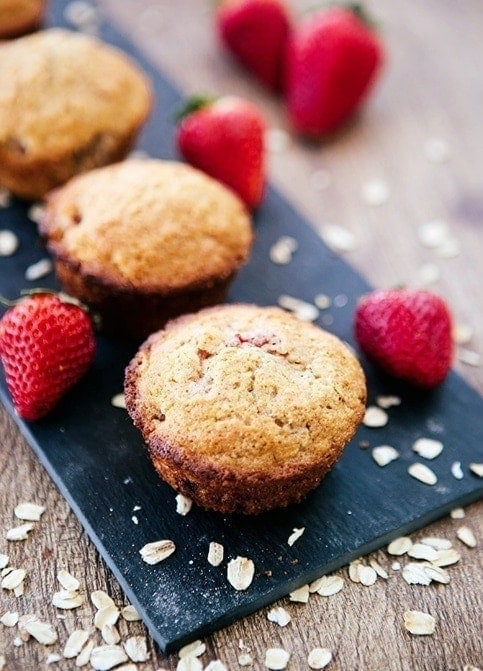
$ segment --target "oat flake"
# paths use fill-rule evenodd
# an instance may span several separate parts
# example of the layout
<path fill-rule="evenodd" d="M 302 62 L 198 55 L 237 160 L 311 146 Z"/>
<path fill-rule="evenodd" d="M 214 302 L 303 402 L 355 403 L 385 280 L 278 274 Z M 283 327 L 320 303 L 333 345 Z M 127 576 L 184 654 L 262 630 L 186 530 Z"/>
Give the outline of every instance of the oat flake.
<path fill-rule="evenodd" d="M 253 664 L 253 659 L 251 655 L 247 653 L 244 653 L 238 656 L 238 664 L 241 666 L 248 666 L 252 664 Z"/>
<path fill-rule="evenodd" d="M 267 618 L 268 620 L 277 624 L 281 627 L 285 626 L 291 621 L 291 617 L 287 610 L 282 607 L 273 607 L 267 614 Z"/>
<path fill-rule="evenodd" d="M 136 609 L 133 605 L 128 605 L 121 609 L 121 616 L 127 621 L 140 621 L 141 619 L 140 615 Z"/>
<path fill-rule="evenodd" d="M 377 578 L 377 573 L 372 567 L 360 564 L 358 568 L 358 572 L 359 582 L 365 586 L 371 586 L 376 582 Z"/>
<path fill-rule="evenodd" d="M 355 583 L 360 583 L 359 572 L 359 567 L 361 563 L 362 562 L 358 559 L 350 563 L 349 566 L 348 571 L 350 580 Z"/>
<path fill-rule="evenodd" d="M 467 526 L 463 526 L 457 529 L 456 534 L 459 540 L 469 547 L 472 548 L 476 547 L 477 543 L 476 538 L 472 530 Z"/>
<path fill-rule="evenodd" d="M 113 600 L 107 593 L 102 590 L 96 590 L 91 593 L 90 597 L 91 601 L 97 610 L 99 610 L 108 606 L 116 606 Z"/>
<path fill-rule="evenodd" d="M 438 558 L 438 553 L 435 549 L 430 546 L 426 544 L 419 543 L 415 543 L 407 552 L 408 556 L 417 559 L 432 561 Z"/>
<path fill-rule="evenodd" d="M 297 250 L 298 244 L 294 237 L 287 236 L 281 236 L 271 247 L 269 251 L 269 257 L 272 262 L 279 265 L 286 265 L 291 261 L 293 253 Z"/>
<path fill-rule="evenodd" d="M 215 567 L 221 564 L 223 560 L 224 556 L 224 546 L 216 542 L 212 541 L 209 545 L 209 548 L 207 560 L 209 564 Z"/>
<path fill-rule="evenodd" d="M 472 472 L 479 477 L 483 477 L 483 463 L 470 463 L 469 467 Z"/>
<path fill-rule="evenodd" d="M 479 367 L 481 362 L 480 360 L 480 356 L 477 352 L 463 348 L 459 348 L 457 351 L 457 355 L 458 359 L 461 363 L 475 367 Z"/>
<path fill-rule="evenodd" d="M 143 546 L 139 551 L 144 562 L 151 565 L 155 565 L 166 559 L 172 554 L 173 554 L 176 548 L 175 544 L 170 540 L 161 540 L 155 542 L 149 543 Z"/>
<path fill-rule="evenodd" d="M 469 343 L 473 337 L 474 331 L 473 327 L 467 324 L 461 323 L 455 323 L 452 334 L 454 342 L 459 345 L 464 345 Z"/>
<path fill-rule="evenodd" d="M 119 609 L 115 605 L 111 605 L 103 608 L 99 609 L 95 615 L 94 620 L 94 626 L 99 629 L 102 630 L 105 625 L 115 625 L 117 622 L 120 615 Z"/>
<path fill-rule="evenodd" d="M 305 530 L 305 527 L 301 528 L 294 528 L 292 533 L 289 537 L 287 541 L 288 546 L 293 546 L 293 545 L 303 534 Z"/>
<path fill-rule="evenodd" d="M 347 229 L 335 224 L 327 224 L 322 231 L 322 237 L 327 246 L 333 251 L 337 253 L 353 252 L 357 247 L 357 240 L 353 233 Z"/>
<path fill-rule="evenodd" d="M 430 635 L 434 633 L 436 624 L 435 618 L 429 614 L 418 611 L 405 611 L 404 616 L 404 624 L 406 629 L 413 635 Z"/>
<path fill-rule="evenodd" d="M 53 654 L 49 654 L 45 661 L 45 664 L 48 665 L 59 662 L 61 660 L 61 656 L 60 655 L 56 653 L 51 653 Z"/>
<path fill-rule="evenodd" d="M 145 636 L 133 636 L 124 641 L 124 647 L 126 652 L 130 659 L 134 662 L 144 662 L 148 660 L 150 656 L 147 649 L 147 642 Z"/>
<path fill-rule="evenodd" d="M 370 559 L 369 564 L 370 562 L 370 565 L 374 570 L 378 576 L 384 579 L 388 579 L 388 574 L 385 569 L 378 564 L 374 559 Z"/>
<path fill-rule="evenodd" d="M 226 666 L 219 660 L 213 660 L 206 666 L 204 671 L 228 671 Z"/>
<path fill-rule="evenodd" d="M 330 650 L 326 648 L 315 648 L 308 654 L 308 664 L 311 669 L 323 669 L 329 664 L 332 659 L 332 654 Z"/>
<path fill-rule="evenodd" d="M 42 278 L 51 273 L 53 269 L 53 265 L 51 259 L 44 258 L 28 266 L 25 272 L 25 279 L 29 281 L 36 281 Z"/>
<path fill-rule="evenodd" d="M 23 596 L 24 592 L 24 581 L 23 581 L 13 589 L 15 598 L 16 597 L 20 597 Z"/>
<path fill-rule="evenodd" d="M 463 519 L 465 516 L 465 512 L 463 508 L 456 508 L 450 511 L 450 515 L 451 519 Z"/>
<path fill-rule="evenodd" d="M 201 661 L 196 657 L 191 656 L 187 656 L 179 660 L 176 669 L 178 671 L 203 671 L 203 665 Z"/>
<path fill-rule="evenodd" d="M 438 557 L 433 562 L 433 564 L 439 567 L 443 567 L 451 565 L 457 563 L 461 558 L 460 554 L 454 549 L 450 548 L 451 549 L 438 551 Z"/>
<path fill-rule="evenodd" d="M 420 540 L 421 544 L 427 545 L 437 550 L 441 550 L 450 549 L 452 546 L 452 542 L 448 539 L 441 538 L 437 537 L 425 537 Z"/>
<path fill-rule="evenodd" d="M 52 603 L 55 607 L 65 610 L 71 610 L 81 606 L 85 600 L 83 596 L 79 594 L 74 590 L 61 590 L 53 594 Z"/>
<path fill-rule="evenodd" d="M 8 556 L 4 554 L 0 554 L 0 569 L 3 569 L 8 566 L 9 561 L 9 557 Z"/>
<path fill-rule="evenodd" d="M 443 443 L 437 440 L 426 438 L 420 438 L 414 442 L 412 446 L 413 451 L 417 453 L 424 458 L 432 460 L 441 454 L 443 447 Z"/>
<path fill-rule="evenodd" d="M 394 447 L 387 445 L 381 445 L 373 448 L 371 453 L 374 460 L 380 467 L 383 467 L 395 460 L 400 456 L 398 451 Z"/>
<path fill-rule="evenodd" d="M 206 645 L 200 640 L 196 640 L 182 647 L 178 652 L 178 657 L 181 659 L 187 657 L 198 657 L 204 654 L 206 650 Z"/>
<path fill-rule="evenodd" d="M 78 656 L 87 641 L 89 636 L 89 632 L 84 630 L 79 629 L 72 632 L 67 640 L 63 652 L 63 656 L 66 658 L 73 658 Z"/>
<path fill-rule="evenodd" d="M 182 516 L 186 516 L 190 512 L 192 505 L 192 500 L 182 494 L 178 494 L 175 498 L 176 502 L 176 512 Z"/>
<path fill-rule="evenodd" d="M 0 585 L 1 588 L 9 590 L 12 590 L 16 587 L 21 584 L 24 579 L 26 575 L 26 569 L 12 569 L 3 579 Z"/>
<path fill-rule="evenodd" d="M 126 404 L 125 397 L 123 393 L 119 393 L 114 395 L 111 399 L 111 405 L 114 407 L 122 409 L 126 409 Z"/>
<path fill-rule="evenodd" d="M 28 539 L 28 534 L 34 527 L 34 525 L 30 523 L 26 523 L 17 527 L 9 529 L 6 535 L 6 539 L 10 541 L 22 541 Z"/>
<path fill-rule="evenodd" d="M 73 576 L 64 569 L 61 569 L 57 575 L 57 580 L 65 590 L 76 591 L 80 588 L 80 582 Z"/>
<path fill-rule="evenodd" d="M 82 649 L 80 653 L 77 657 L 75 662 L 77 667 L 82 667 L 88 664 L 90 659 L 91 654 L 94 647 L 94 641 L 89 641 Z"/>
<path fill-rule="evenodd" d="M 426 466 L 418 462 L 417 462 L 408 466 L 408 471 L 409 475 L 423 483 L 431 486 L 437 484 L 437 478 L 434 472 Z"/>
<path fill-rule="evenodd" d="M 18 623 L 19 619 L 19 617 L 18 612 L 14 612 L 8 611 L 0 618 L 0 622 L 5 626 L 9 627 L 13 627 Z"/>
<path fill-rule="evenodd" d="M 230 583 L 236 590 L 241 591 L 247 589 L 253 580 L 255 567 L 253 561 L 244 557 L 239 556 L 232 560 L 228 563 L 227 572 L 227 578 Z"/>
<path fill-rule="evenodd" d="M 425 566 L 424 563 L 409 563 L 403 567 L 402 571 L 402 575 L 405 581 L 409 584 L 429 585 L 431 582 L 431 578 L 425 570 Z"/>
<path fill-rule="evenodd" d="M 90 660 L 92 667 L 98 671 L 107 671 L 124 662 L 128 661 L 128 657 L 122 647 L 118 645 L 105 645 L 94 647 L 91 653 Z"/>
<path fill-rule="evenodd" d="M 105 624 L 101 630 L 101 635 L 104 641 L 108 645 L 116 645 L 120 640 L 120 635 L 118 630 L 115 625 Z"/>
<path fill-rule="evenodd" d="M 57 640 L 58 636 L 56 630 L 49 624 L 35 620 L 25 623 L 25 628 L 28 633 L 34 637 L 37 641 L 43 645 L 53 645 Z"/>
<path fill-rule="evenodd" d="M 17 250 L 19 246 L 19 242 L 18 238 L 12 231 L 8 230 L 0 230 L 0 257 L 7 257 L 13 255 Z"/>
<path fill-rule="evenodd" d="M 410 538 L 402 536 L 395 539 L 388 545 L 387 552 L 392 555 L 399 556 L 406 554 L 413 544 Z"/>
<path fill-rule="evenodd" d="M 344 582 L 343 578 L 337 575 L 333 575 L 329 576 L 323 576 L 319 579 L 316 592 L 322 596 L 329 597 L 334 595 L 342 590 L 344 586 Z"/>
<path fill-rule="evenodd" d="M 432 564 L 428 565 L 424 564 L 424 570 L 427 576 L 433 581 L 438 582 L 444 584 L 448 584 L 450 581 L 450 577 L 447 571 L 440 567 L 436 566 Z"/>
<path fill-rule="evenodd" d="M 275 671 L 279 671 L 285 669 L 287 665 L 290 658 L 290 653 L 281 648 L 270 648 L 266 650 L 265 657 L 265 666 L 269 669 Z"/>
<path fill-rule="evenodd" d="M 299 588 L 289 593 L 289 600 L 294 602 L 307 603 L 309 599 L 309 585 L 305 584 Z"/>
<path fill-rule="evenodd" d="M 454 477 L 459 480 L 463 479 L 464 475 L 461 467 L 461 463 L 460 461 L 456 461 L 452 463 L 451 468 L 451 472 L 453 476 Z"/>
<path fill-rule="evenodd" d="M 388 415 L 382 408 L 375 406 L 369 406 L 366 410 L 363 420 L 363 424 L 368 427 L 373 428 L 378 428 L 382 427 L 386 425 L 388 421 Z"/>

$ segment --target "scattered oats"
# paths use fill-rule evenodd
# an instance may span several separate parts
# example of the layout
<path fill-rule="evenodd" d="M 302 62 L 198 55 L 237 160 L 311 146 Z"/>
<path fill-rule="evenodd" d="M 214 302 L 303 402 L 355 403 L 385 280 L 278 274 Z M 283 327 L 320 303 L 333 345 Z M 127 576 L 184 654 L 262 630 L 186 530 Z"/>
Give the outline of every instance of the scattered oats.
<path fill-rule="evenodd" d="M 98 671 L 107 671 L 120 664 L 128 661 L 128 657 L 122 647 L 118 645 L 101 645 L 103 646 L 94 647 L 90 656 L 90 662 L 92 667 Z"/>
<path fill-rule="evenodd" d="M 294 528 L 292 533 L 289 537 L 287 541 L 288 546 L 293 546 L 293 545 L 303 534 L 305 530 L 305 527 L 301 528 Z"/>
<path fill-rule="evenodd" d="M 456 534 L 459 540 L 469 547 L 472 548 L 476 547 L 477 543 L 476 538 L 473 531 L 467 526 L 462 526 L 457 529 Z"/>
<path fill-rule="evenodd" d="M 348 568 L 349 576 L 349 577 L 352 582 L 359 583 L 360 582 L 359 573 L 359 567 L 361 563 L 362 562 L 358 559 L 349 564 L 349 570 Z"/>
<path fill-rule="evenodd" d="M 180 648 L 177 656 L 181 659 L 185 657 L 198 657 L 204 654 L 206 650 L 206 645 L 200 640 L 196 640 Z"/>
<path fill-rule="evenodd" d="M 395 571 L 399 571 L 401 569 L 401 565 L 400 562 L 396 561 L 391 564 L 391 569 Z"/>
<path fill-rule="evenodd" d="M 126 409 L 126 404 L 125 397 L 123 393 L 119 393 L 114 395 L 111 399 L 111 404 L 112 406 L 117 408 Z"/>
<path fill-rule="evenodd" d="M 26 624 L 33 622 L 38 622 L 40 617 L 35 613 L 33 614 L 29 614 L 23 615 L 19 617 L 18 627 L 21 640 L 24 642 L 28 641 L 30 638 L 30 634 L 26 628 Z"/>
<path fill-rule="evenodd" d="M 434 283 L 439 280 L 441 275 L 439 267 L 433 263 L 428 263 L 421 265 L 417 272 L 417 284 L 422 286 L 426 286 Z"/>
<path fill-rule="evenodd" d="M 192 500 L 182 494 L 178 494 L 175 498 L 176 498 L 176 512 L 181 515 L 186 516 L 190 512 L 192 505 Z"/>
<path fill-rule="evenodd" d="M 19 246 L 19 242 L 18 238 L 12 231 L 8 230 L 0 230 L 0 257 L 7 257 L 13 255 L 17 250 Z"/>
<path fill-rule="evenodd" d="M 331 183 L 331 176 L 328 170 L 320 169 L 312 173 L 310 180 L 311 185 L 314 190 L 319 191 L 326 189 Z"/>
<path fill-rule="evenodd" d="M 363 185 L 361 192 L 361 197 L 364 203 L 371 206 L 380 206 L 386 202 L 389 198 L 390 193 L 389 188 L 386 182 L 380 179 L 373 179 Z"/>
<path fill-rule="evenodd" d="M 22 581 L 19 585 L 14 588 L 14 593 L 15 597 L 19 597 L 23 596 L 24 592 L 24 581 Z"/>
<path fill-rule="evenodd" d="M 8 190 L 3 187 L 0 187 L 0 208 L 6 208 L 10 206 L 11 200 L 11 194 Z"/>
<path fill-rule="evenodd" d="M 155 542 L 149 543 L 143 546 L 139 551 L 142 557 L 143 561 L 150 565 L 155 565 L 166 559 L 175 552 L 176 547 L 173 541 L 169 540 L 161 540 Z"/>
<path fill-rule="evenodd" d="M 118 630 L 115 625 L 105 624 L 101 630 L 101 635 L 105 643 L 109 645 L 116 645 L 120 640 L 120 635 Z"/>
<path fill-rule="evenodd" d="M 223 560 L 224 556 L 224 546 L 214 541 L 209 544 L 208 558 L 207 556 L 208 563 L 215 567 L 221 564 Z"/>
<path fill-rule="evenodd" d="M 423 148 L 425 157 L 432 163 L 442 163 L 448 160 L 450 156 L 450 148 L 448 143 L 443 138 L 431 137 L 425 141 Z"/>
<path fill-rule="evenodd" d="M 61 590 L 54 593 L 52 600 L 52 605 L 58 608 L 65 610 L 69 610 L 77 608 L 83 605 L 85 600 L 83 596 L 79 594 L 74 590 Z"/>
<path fill-rule="evenodd" d="M 479 668 L 472 665 L 465 665 L 463 669 L 463 671 L 481 671 Z"/>
<path fill-rule="evenodd" d="M 359 582 L 365 586 L 371 586 L 376 582 L 377 578 L 377 574 L 375 570 L 370 566 L 360 564 L 358 570 Z"/>
<path fill-rule="evenodd" d="M 9 561 L 9 557 L 8 556 L 4 554 L 0 554 L 0 569 L 3 569 L 8 566 Z"/>
<path fill-rule="evenodd" d="M 316 592 L 322 596 L 329 597 L 334 595 L 342 590 L 344 586 L 344 581 L 342 577 L 335 575 L 329 576 L 323 576 L 317 581 L 318 583 Z"/>
<path fill-rule="evenodd" d="M 109 606 L 116 606 L 113 600 L 107 593 L 102 590 L 96 590 L 91 593 L 90 597 L 93 604 L 97 610 L 105 608 Z"/>
<path fill-rule="evenodd" d="M 285 669 L 287 665 L 290 658 L 290 653 L 281 648 L 270 648 L 266 650 L 265 657 L 265 666 L 273 671 L 277 671 Z"/>
<path fill-rule="evenodd" d="M 45 507 L 43 506 L 28 502 L 18 504 L 15 508 L 14 511 L 15 516 L 19 519 L 29 521 L 39 521 L 42 515 L 45 511 Z"/>
<path fill-rule="evenodd" d="M 4 671 L 6 663 L 6 660 L 3 654 L 0 654 L 0 671 Z"/>
<path fill-rule="evenodd" d="M 452 336 L 453 334 L 453 339 L 456 344 L 461 345 L 468 344 L 471 340 L 474 334 L 474 330 L 469 324 L 456 323 L 454 326 Z"/>
<path fill-rule="evenodd" d="M 431 581 L 431 577 L 426 573 L 424 563 L 409 563 L 403 567 L 402 571 L 402 575 L 404 579 L 408 584 L 412 584 L 429 585 Z"/>
<path fill-rule="evenodd" d="M 434 249 L 439 247 L 446 242 L 450 235 L 448 226 L 446 222 L 439 220 L 433 220 L 420 226 L 418 230 L 418 236 L 421 244 L 428 248 Z"/>
<path fill-rule="evenodd" d="M 290 143 L 290 136 L 285 130 L 277 128 L 269 128 L 265 133 L 265 141 L 268 152 L 281 153 L 289 147 Z"/>
<path fill-rule="evenodd" d="M 289 593 L 289 600 L 294 602 L 307 603 L 309 599 L 309 585 L 305 584 L 299 588 Z"/>
<path fill-rule="evenodd" d="M 429 614 L 418 611 L 404 611 L 404 623 L 405 627 L 411 634 L 418 635 L 429 635 L 434 634 L 436 622 L 435 618 Z"/>
<path fill-rule="evenodd" d="M 378 406 L 384 409 L 388 409 L 394 406 L 399 406 L 401 403 L 401 398 L 397 396 L 393 395 L 380 395 L 376 397 L 376 402 Z"/>
<path fill-rule="evenodd" d="M 17 527 L 9 529 L 6 535 L 6 539 L 10 541 L 20 541 L 28 539 L 28 533 L 34 528 L 34 524 L 27 523 Z"/>
<path fill-rule="evenodd" d="M 460 461 L 456 461 L 452 463 L 451 468 L 451 472 L 453 476 L 454 477 L 459 480 L 463 479 L 464 475 L 461 467 L 461 463 Z"/>
<path fill-rule="evenodd" d="M 312 304 L 288 295 L 281 295 L 278 300 L 279 307 L 294 313 L 296 317 L 303 321 L 313 321 L 317 319 L 319 315 L 318 308 Z"/>
<path fill-rule="evenodd" d="M 227 671 L 227 669 L 225 665 L 219 660 L 213 660 L 206 666 L 204 671 Z"/>
<path fill-rule="evenodd" d="M 376 406 L 369 406 L 366 410 L 363 420 L 363 424 L 368 427 L 373 428 L 378 428 L 382 427 L 386 425 L 388 421 L 388 414 L 382 409 Z"/>
<path fill-rule="evenodd" d="M 130 659 L 134 662 L 144 662 L 149 659 L 150 655 L 147 649 L 147 642 L 145 636 L 133 636 L 124 641 L 124 647 L 127 654 Z"/>
<path fill-rule="evenodd" d="M 136 512 L 142 510 L 142 507 L 138 505 L 135 505 L 133 508 L 133 512 Z"/>
<path fill-rule="evenodd" d="M 134 514 L 131 518 L 132 522 L 136 525 L 140 524 L 139 523 L 138 517 L 135 515 Z"/>
<path fill-rule="evenodd" d="M 244 557 L 239 556 L 232 560 L 228 563 L 227 572 L 227 578 L 231 585 L 237 590 L 246 590 L 251 583 L 253 579 L 255 567 L 253 561 Z"/>
<path fill-rule="evenodd" d="M 116 624 L 120 615 L 119 609 L 114 605 L 110 606 L 107 606 L 98 610 L 94 618 L 94 623 L 95 627 L 101 630 L 106 624 L 112 625 Z"/>
<path fill-rule="evenodd" d="M 61 656 L 60 655 L 56 653 L 49 654 L 45 661 L 45 664 L 48 665 L 59 662 L 61 660 Z"/>
<path fill-rule="evenodd" d="M 1 572 L 1 576 L 3 577 L 7 575 L 14 570 L 14 567 L 5 567 Z"/>
<path fill-rule="evenodd" d="M 2 589 L 12 590 L 16 587 L 21 584 L 24 579 L 26 575 L 26 569 L 14 569 L 9 572 L 3 579 L 0 585 Z"/>
<path fill-rule="evenodd" d="M 408 472 L 410 476 L 418 480 L 423 483 L 431 486 L 437 484 L 437 478 L 434 472 L 426 466 L 418 462 L 417 462 L 408 466 Z"/>
<path fill-rule="evenodd" d="M 448 584 L 450 581 L 450 577 L 447 571 L 440 567 L 430 564 L 431 565 L 424 564 L 424 570 L 425 572 L 431 580 L 444 584 Z"/>
<path fill-rule="evenodd" d="M 78 29 L 92 28 L 98 24 L 99 18 L 98 10 L 93 6 L 83 0 L 72 0 L 65 6 L 64 13 L 64 17 L 66 21 Z"/>
<path fill-rule="evenodd" d="M 421 559 L 429 561 L 435 560 L 438 556 L 438 552 L 434 548 L 429 545 L 420 543 L 415 543 L 407 552 L 408 556 L 417 559 Z"/>
<path fill-rule="evenodd" d="M 238 664 L 241 666 L 248 666 L 252 664 L 253 664 L 253 659 L 251 655 L 247 653 L 244 653 L 239 655 L 238 660 Z"/>
<path fill-rule="evenodd" d="M 459 553 L 455 549 L 451 548 L 447 550 L 442 550 L 438 551 L 438 558 L 431 563 L 439 567 L 443 567 L 451 565 L 457 563 L 461 557 Z"/>
<path fill-rule="evenodd" d="M 80 586 L 80 582 L 73 576 L 64 569 L 61 569 L 57 575 L 57 580 L 65 590 L 72 591 L 77 591 Z"/>
<path fill-rule="evenodd" d="M 197 657 L 188 656 L 179 660 L 176 669 L 178 671 L 203 671 L 203 664 Z"/>
<path fill-rule="evenodd" d="M 472 472 L 479 477 L 483 477 L 483 463 L 470 463 L 469 467 Z"/>
<path fill-rule="evenodd" d="M 425 537 L 420 540 L 421 544 L 427 545 L 437 550 L 443 550 L 448 549 L 452 547 L 452 542 L 447 539 L 436 537 Z"/>
<path fill-rule="evenodd" d="M 281 236 L 271 247 L 269 253 L 270 260 L 275 264 L 284 265 L 288 264 L 291 261 L 293 253 L 298 249 L 298 243 L 295 238 L 288 236 Z"/>
<path fill-rule="evenodd" d="M 331 304 L 331 300 L 330 297 L 324 294 L 317 294 L 314 299 L 314 303 L 319 309 L 324 310 L 329 308 Z"/>
<path fill-rule="evenodd" d="M 376 561 L 374 559 L 370 559 L 369 561 L 370 565 L 374 570 L 378 576 L 384 579 L 388 579 L 388 574 L 384 568 L 380 566 L 380 564 Z"/>
<path fill-rule="evenodd" d="M 372 453 L 372 457 L 380 467 L 383 467 L 395 460 L 400 456 L 398 451 L 394 447 L 387 445 L 381 445 L 373 448 Z"/>
<path fill-rule="evenodd" d="M 94 647 L 94 641 L 88 641 L 76 659 L 76 667 L 82 667 L 88 664 Z"/>
<path fill-rule="evenodd" d="M 308 656 L 308 664 L 311 669 L 323 669 L 331 662 L 332 658 L 332 654 L 330 650 L 326 648 L 315 648 L 311 650 Z"/>
<path fill-rule="evenodd" d="M 57 633 L 54 628 L 50 624 L 34 620 L 35 621 L 26 622 L 24 626 L 27 632 L 43 645 L 52 645 L 57 641 L 58 637 Z"/>
<path fill-rule="evenodd" d="M 35 263 L 28 266 L 25 272 L 25 279 L 29 281 L 35 281 L 42 278 L 52 272 L 53 266 L 51 259 L 44 258 Z"/>
<path fill-rule="evenodd" d="M 121 616 L 127 621 L 139 621 L 142 619 L 141 618 L 135 607 L 133 605 L 129 605 L 122 608 L 121 612 Z"/>
<path fill-rule="evenodd" d="M 63 656 L 66 658 L 70 658 L 77 657 L 81 651 L 83 647 L 87 641 L 89 636 L 89 632 L 84 630 L 79 629 L 72 632 L 69 637 L 65 645 L 63 652 Z"/>
<path fill-rule="evenodd" d="M 267 618 L 268 620 L 277 624 L 282 627 L 286 626 L 291 620 L 290 614 L 282 607 L 273 607 L 267 614 Z"/>
<path fill-rule="evenodd" d="M 322 237 L 327 246 L 334 252 L 338 253 L 353 252 L 357 247 L 357 241 L 355 235 L 347 229 L 335 224 L 327 224 L 322 231 Z"/>
<path fill-rule="evenodd" d="M 417 453 L 424 458 L 429 459 L 433 459 L 437 457 L 442 452 L 443 448 L 443 443 L 437 440 L 432 439 L 428 438 L 420 438 L 416 440 L 412 446 L 413 451 Z"/>
<path fill-rule="evenodd" d="M 465 512 L 463 508 L 456 508 L 450 511 L 450 515 L 451 519 L 463 519 L 465 516 Z M 471 469 L 471 464 L 470 467 Z"/>
<path fill-rule="evenodd" d="M 459 348 L 457 351 L 457 355 L 458 359 L 461 363 L 469 365 L 475 367 L 479 367 L 481 362 L 479 353 L 465 348 Z"/>
<path fill-rule="evenodd" d="M 8 611 L 0 618 L 0 622 L 5 626 L 9 627 L 13 627 L 18 623 L 19 619 L 19 617 L 18 612 L 14 612 Z"/>

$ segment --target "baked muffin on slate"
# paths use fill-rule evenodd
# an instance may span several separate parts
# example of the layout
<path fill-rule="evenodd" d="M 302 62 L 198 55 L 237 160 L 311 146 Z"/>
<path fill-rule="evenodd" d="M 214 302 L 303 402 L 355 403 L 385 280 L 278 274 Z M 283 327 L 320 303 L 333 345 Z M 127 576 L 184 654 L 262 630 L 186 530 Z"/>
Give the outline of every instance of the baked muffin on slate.
<path fill-rule="evenodd" d="M 0 44 L 0 185 L 25 198 L 38 199 L 51 189 L 65 182 L 77 173 L 120 160 L 128 153 L 151 108 L 151 88 L 144 74 L 121 52 L 88 36 L 57 29 L 52 29 Z"/>
<path fill-rule="evenodd" d="M 0 39 L 6 39 L 16 37 L 33 31 L 39 28 L 42 18 L 45 4 L 44 0 L 0 0 Z"/>
<path fill-rule="evenodd" d="M 152 461 L 159 475 L 174 488 L 203 507 L 227 513 L 236 512 L 252 514 L 296 502 L 316 486 L 341 455 L 343 448 L 363 418 L 366 395 L 364 375 L 358 361 L 338 338 L 277 308 L 264 308 L 252 305 L 235 304 L 219 306 L 179 318 L 151 336 L 141 347 L 126 370 L 125 391 L 127 409 L 146 441 Z"/>
<path fill-rule="evenodd" d="M 105 330 L 111 333 L 142 339 L 165 324 L 168 319 L 221 301 L 230 282 L 248 256 L 253 236 L 250 217 L 240 199 L 218 182 L 192 167 L 177 162 L 149 159 L 127 161 L 78 176 L 50 195 L 40 229 L 54 258 L 57 275 L 64 289 L 100 313 Z"/>

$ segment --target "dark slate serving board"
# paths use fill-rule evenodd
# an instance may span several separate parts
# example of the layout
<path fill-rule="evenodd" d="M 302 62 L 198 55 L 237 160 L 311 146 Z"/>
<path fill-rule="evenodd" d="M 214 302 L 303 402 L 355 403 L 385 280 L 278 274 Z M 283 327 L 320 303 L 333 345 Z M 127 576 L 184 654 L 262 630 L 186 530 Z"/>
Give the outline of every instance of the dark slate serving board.
<path fill-rule="evenodd" d="M 361 428 L 332 472 L 302 505 L 254 518 L 211 514 L 195 508 L 184 518 L 175 513 L 175 493 L 158 479 L 144 453 L 142 442 L 125 411 L 112 407 L 110 398 L 122 390 L 124 368 L 134 353 L 133 348 L 101 337 L 94 367 L 48 418 L 30 425 L 17 419 L 19 427 L 71 506 L 163 651 L 173 650 L 192 639 L 203 636 L 279 598 L 295 588 L 447 513 L 452 507 L 468 504 L 482 496 L 480 481 L 467 469 L 470 462 L 482 460 L 483 404 L 478 394 L 454 373 L 433 393 L 418 394 L 379 376 L 367 365 L 370 399 L 381 393 L 401 394 L 402 406 L 390 410 L 390 423 L 382 429 Z M 317 293 L 348 296 L 347 306 L 324 311 L 320 325 L 333 318 L 330 330 L 350 342 L 354 302 L 370 287 L 345 261 L 333 256 L 300 215 L 271 187 L 256 217 L 257 239 L 251 260 L 232 287 L 228 300 L 274 304 L 282 292 L 311 301 Z M 139 145 L 154 156 L 174 158 L 172 117 L 180 102 L 180 95 L 160 73 L 155 71 L 112 26 L 103 26 L 102 37 L 134 55 L 151 76 L 157 95 L 157 107 Z M 0 212 L 0 228 L 14 230 L 22 241 L 19 251 L 11 258 L 0 258 L 0 294 L 12 297 L 30 284 L 23 278 L 26 266 L 44 256 L 34 224 L 27 219 L 27 205 L 17 202 Z M 409 477 L 405 470 L 416 459 L 410 448 L 413 441 L 420 436 L 436 437 L 446 444 L 441 456 L 429 464 L 440 480 L 432 488 Z M 226 580 L 226 562 L 239 554 L 254 560 L 257 574 L 249 590 L 236 593 Z M 138 551 L 145 543 L 164 538 L 174 540 L 178 550 L 164 563 L 151 567 L 142 562 Z M 300 246 L 289 266 L 275 266 L 268 260 L 268 249 L 281 235 L 296 236 Z M 360 448 L 360 441 L 393 445 L 401 451 L 401 459 L 381 470 L 367 451 Z M 222 566 L 215 568 L 206 563 L 208 544 L 212 539 L 224 544 L 226 555 Z M 51 2 L 52 24 L 61 25 L 64 2 Z M 290 548 L 286 542 L 294 527 L 307 527 L 303 536 Z M 449 473 L 455 459 L 463 462 L 464 478 L 458 481 Z M 14 415 L 2 378 L 0 395 L 8 410 Z M 50 275 L 41 285 L 57 286 Z"/>

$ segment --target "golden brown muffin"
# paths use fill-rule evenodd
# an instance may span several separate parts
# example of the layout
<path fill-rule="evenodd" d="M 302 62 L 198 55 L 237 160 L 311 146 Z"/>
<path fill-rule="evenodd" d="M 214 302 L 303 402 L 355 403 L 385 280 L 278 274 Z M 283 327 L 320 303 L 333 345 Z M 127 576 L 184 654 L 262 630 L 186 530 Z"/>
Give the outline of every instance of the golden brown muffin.
<path fill-rule="evenodd" d="M 364 375 L 358 361 L 338 338 L 309 323 L 300 321 L 279 309 L 238 304 L 214 307 L 170 322 L 165 329 L 154 334 L 143 344 L 126 370 L 125 391 L 127 409 L 146 441 L 151 458 L 159 475 L 175 489 L 204 507 L 226 513 L 237 512 L 252 514 L 297 502 L 316 486 L 341 455 L 343 448 L 363 418 L 366 395 Z"/>
<path fill-rule="evenodd" d="M 81 175 L 51 194 L 40 230 L 47 240 L 47 246 L 54 256 L 57 275 L 65 291 L 90 305 L 101 314 L 105 328 L 111 333 L 126 334 L 142 339 L 165 324 L 168 319 L 221 301 L 229 284 L 249 253 L 253 236 L 250 219 L 242 202 L 222 184 L 189 166 L 174 161 L 149 160 L 131 160 Z"/>
<path fill-rule="evenodd" d="M 0 39 L 13 38 L 33 31 L 39 28 L 42 18 L 45 4 L 44 0 L 0 0 Z"/>
<path fill-rule="evenodd" d="M 88 36 L 56 29 L 52 29 L 0 45 L 0 184 L 19 196 L 27 198 L 41 198 L 47 191 L 65 182 L 77 173 L 120 160 L 128 153 L 151 108 L 151 93 L 150 86 L 144 74 L 119 51 Z"/>

